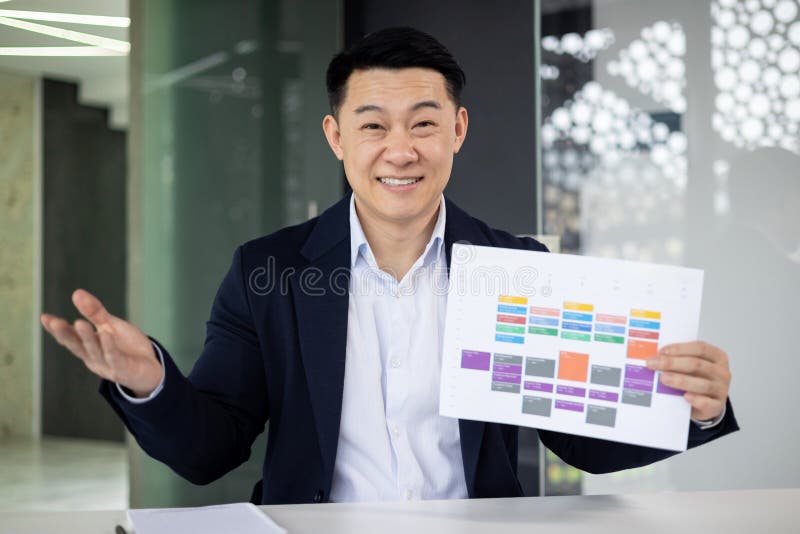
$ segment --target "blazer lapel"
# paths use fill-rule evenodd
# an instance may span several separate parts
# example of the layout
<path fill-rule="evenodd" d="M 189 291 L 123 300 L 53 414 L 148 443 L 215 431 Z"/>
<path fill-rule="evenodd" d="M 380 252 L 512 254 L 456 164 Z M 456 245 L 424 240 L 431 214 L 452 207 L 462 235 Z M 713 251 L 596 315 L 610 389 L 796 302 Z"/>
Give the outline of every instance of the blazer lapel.
<path fill-rule="evenodd" d="M 291 277 L 291 291 L 295 307 L 301 355 L 306 375 L 323 462 L 329 487 L 332 477 L 338 441 L 344 380 L 347 331 L 350 254 L 349 209 L 349 194 L 323 213 L 301 249 L 301 253 L 309 262 L 306 267 Z"/>
<path fill-rule="evenodd" d="M 473 218 L 459 208 L 447 198 L 446 201 L 445 246 L 448 272 L 451 264 L 451 250 L 454 243 L 458 243 L 478 245 L 490 245 L 489 241 Z M 475 496 L 477 466 L 486 423 L 479 421 L 459 419 L 460 441 L 466 481 L 470 498 Z"/>

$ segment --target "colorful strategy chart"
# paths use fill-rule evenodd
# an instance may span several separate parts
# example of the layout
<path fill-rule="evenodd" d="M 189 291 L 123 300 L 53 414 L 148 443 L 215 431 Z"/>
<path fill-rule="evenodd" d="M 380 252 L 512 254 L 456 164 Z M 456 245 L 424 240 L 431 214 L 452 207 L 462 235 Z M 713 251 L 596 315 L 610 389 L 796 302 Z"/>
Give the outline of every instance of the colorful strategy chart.
<path fill-rule="evenodd" d="M 646 368 L 645 360 L 657 354 L 659 347 L 670 343 L 693 340 L 697 337 L 703 282 L 702 270 L 635 262 L 455 244 L 453 249 L 442 365 L 440 414 L 452 417 L 506 423 L 679 451 L 687 448 L 690 407 L 679 391 L 661 384 L 657 373 Z"/>

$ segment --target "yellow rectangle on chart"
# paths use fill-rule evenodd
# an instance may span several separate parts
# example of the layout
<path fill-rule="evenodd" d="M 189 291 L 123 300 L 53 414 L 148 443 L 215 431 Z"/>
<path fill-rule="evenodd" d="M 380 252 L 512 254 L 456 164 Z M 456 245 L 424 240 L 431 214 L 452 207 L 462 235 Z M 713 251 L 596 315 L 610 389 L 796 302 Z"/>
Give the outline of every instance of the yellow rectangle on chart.
<path fill-rule="evenodd" d="M 526 305 L 528 301 L 527 297 L 512 296 L 504 295 L 500 295 L 499 298 L 499 302 L 504 303 L 517 304 Z"/>
<path fill-rule="evenodd" d="M 643 310 L 633 309 L 631 312 L 631 317 L 642 318 L 654 319 L 661 320 L 661 312 Z"/>
<path fill-rule="evenodd" d="M 587 304 L 572 302 L 564 302 L 563 308 L 566 310 L 582 311 L 589 312 L 593 312 L 595 306 L 591 304 Z"/>

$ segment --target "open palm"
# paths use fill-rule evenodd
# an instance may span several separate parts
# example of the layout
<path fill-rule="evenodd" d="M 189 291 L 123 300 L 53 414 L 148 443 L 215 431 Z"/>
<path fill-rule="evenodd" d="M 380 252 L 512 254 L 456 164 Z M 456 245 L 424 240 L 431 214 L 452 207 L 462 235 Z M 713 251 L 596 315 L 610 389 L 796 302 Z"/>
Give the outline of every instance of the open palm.
<path fill-rule="evenodd" d="M 151 342 L 145 334 L 134 325 L 109 313 L 95 296 L 84 290 L 78 289 L 71 295 L 74 305 L 85 319 L 78 319 L 72 325 L 63 318 L 43 313 L 40 319 L 43 326 L 58 342 L 83 361 L 87 368 L 100 377 L 117 383 L 129 389 L 138 397 L 145 397 L 156 388 L 161 380 L 163 371 L 157 359 Z"/>

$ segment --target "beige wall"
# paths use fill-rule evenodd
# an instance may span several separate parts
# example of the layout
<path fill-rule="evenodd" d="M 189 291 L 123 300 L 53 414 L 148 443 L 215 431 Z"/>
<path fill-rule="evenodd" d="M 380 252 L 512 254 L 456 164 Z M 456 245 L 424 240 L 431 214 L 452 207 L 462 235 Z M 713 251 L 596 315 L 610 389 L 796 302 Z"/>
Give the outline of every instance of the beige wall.
<path fill-rule="evenodd" d="M 38 140 L 39 132 L 37 82 L 35 78 L 0 72 L 0 440 L 23 437 L 34 437 L 38 432 L 37 356 L 38 348 L 36 318 L 38 311 L 37 281 L 38 231 Z"/>

